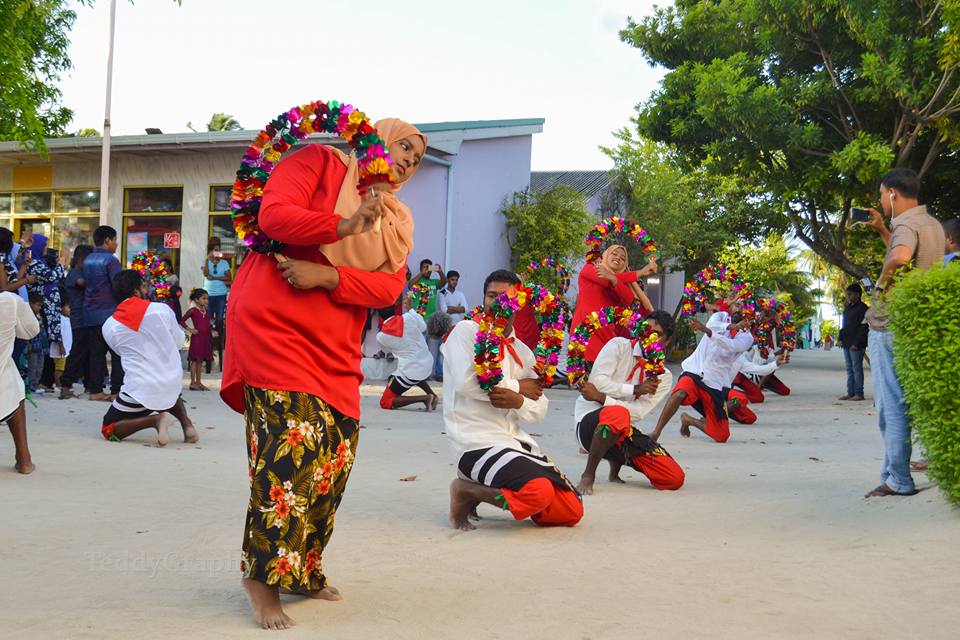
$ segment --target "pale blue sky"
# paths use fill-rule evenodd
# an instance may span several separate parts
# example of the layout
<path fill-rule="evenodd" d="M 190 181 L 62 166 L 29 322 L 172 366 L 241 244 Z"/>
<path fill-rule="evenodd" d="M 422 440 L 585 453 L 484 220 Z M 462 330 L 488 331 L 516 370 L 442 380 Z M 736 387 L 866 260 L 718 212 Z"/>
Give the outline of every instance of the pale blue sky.
<path fill-rule="evenodd" d="M 186 131 L 187 120 L 200 131 L 214 111 L 232 113 L 246 128 L 259 129 L 278 113 L 291 106 L 316 99 L 349 101 L 375 118 L 395 116 L 416 122 L 533 117 L 546 117 L 544 132 L 534 137 L 533 169 L 607 169 L 611 164 L 596 147 L 612 143 L 611 132 L 627 124 L 635 106 L 654 90 L 662 73 L 647 66 L 639 52 L 620 42 L 616 34 L 630 14 L 637 18 L 650 12 L 653 0 L 492 0 L 481 3 L 434 0 L 399 2 L 340 0 L 184 0 L 181 8 L 170 0 L 118 0 L 112 123 L 114 134 L 143 133 L 144 127 L 157 127 L 166 132 Z M 62 81 L 65 104 L 76 110 L 71 131 L 84 127 L 102 128 L 109 1 L 99 0 L 93 8 L 79 8 L 70 51 L 75 67 Z"/>

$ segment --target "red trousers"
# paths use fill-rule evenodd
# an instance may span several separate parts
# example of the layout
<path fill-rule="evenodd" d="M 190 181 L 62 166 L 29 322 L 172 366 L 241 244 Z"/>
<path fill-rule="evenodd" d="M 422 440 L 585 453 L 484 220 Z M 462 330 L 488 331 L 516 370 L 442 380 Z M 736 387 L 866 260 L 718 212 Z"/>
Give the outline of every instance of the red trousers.
<path fill-rule="evenodd" d="M 661 446 L 656 446 L 653 452 L 631 456 L 627 461 L 628 465 L 646 476 L 653 487 L 659 490 L 677 490 L 684 484 L 685 473 L 678 463 Z M 605 406 L 600 413 L 599 425 L 608 425 L 618 438 L 614 446 L 620 446 L 633 432 L 629 410 L 624 406 Z"/>
<path fill-rule="evenodd" d="M 685 391 L 686 397 L 681 404 L 693 407 L 702 413 L 705 421 L 705 433 L 717 442 L 724 443 L 729 439 L 729 421 L 725 411 L 718 415 L 712 396 L 691 377 L 682 375 L 678 380 L 672 392 Z"/>
<path fill-rule="evenodd" d="M 547 478 L 536 478 L 526 483 L 519 491 L 501 490 L 509 510 L 517 521 L 530 517 L 537 526 L 575 526 L 584 514 L 582 503 L 572 491 L 559 488 Z"/>
<path fill-rule="evenodd" d="M 397 395 L 388 385 L 385 389 L 380 399 L 380 404 L 381 408 L 389 410 L 394 408 L 393 406 L 393 402 Z"/>
<path fill-rule="evenodd" d="M 769 389 L 782 396 L 788 396 L 791 392 L 789 388 L 773 374 L 772 374 L 767 378 L 764 386 Z"/>
<path fill-rule="evenodd" d="M 728 399 L 738 401 L 738 407 L 731 412 L 729 416 L 739 423 L 744 424 L 754 424 L 757 419 L 757 415 L 748 407 L 749 401 L 749 397 L 740 391 L 735 389 L 731 389 L 728 395 Z"/>
<path fill-rule="evenodd" d="M 757 404 L 764 402 L 764 397 L 760 386 L 743 373 L 738 373 L 731 384 L 742 389 L 750 403 Z"/>

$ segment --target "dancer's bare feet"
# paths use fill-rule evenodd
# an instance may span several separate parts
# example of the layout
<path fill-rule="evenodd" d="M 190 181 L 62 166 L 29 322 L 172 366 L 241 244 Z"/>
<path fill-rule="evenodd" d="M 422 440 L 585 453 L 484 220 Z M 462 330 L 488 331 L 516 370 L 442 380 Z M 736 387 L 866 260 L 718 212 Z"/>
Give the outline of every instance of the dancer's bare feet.
<path fill-rule="evenodd" d="M 279 597 L 279 589 L 250 578 L 243 578 L 241 582 L 245 590 L 256 621 L 263 629 L 272 630 L 281 630 L 291 628 L 296 625 L 295 621 L 283 612 Z"/>
<path fill-rule="evenodd" d="M 195 428 L 191 421 L 188 424 L 182 425 L 184 436 L 184 443 L 195 443 L 199 441 L 198 433 Z"/>
<path fill-rule="evenodd" d="M 22 474 L 27 475 L 31 473 L 35 470 L 35 466 L 30 459 L 24 461 L 16 460 L 15 467 L 18 473 Z"/>
<path fill-rule="evenodd" d="M 177 420 L 170 414 L 166 412 L 160 412 L 157 427 L 158 434 L 157 439 L 157 444 L 160 448 L 166 446 L 169 442 L 169 429 Z"/>
<path fill-rule="evenodd" d="M 619 477 L 619 472 L 622 466 L 619 464 L 615 464 L 611 462 L 610 465 L 609 481 L 612 483 L 616 483 L 625 484 L 625 481 Z"/>
<path fill-rule="evenodd" d="M 593 487 L 595 480 L 595 475 L 584 473 L 581 477 L 578 488 L 581 494 L 588 495 L 593 495 Z"/>
<path fill-rule="evenodd" d="M 681 413 L 681 423 L 680 432 L 681 436 L 689 438 L 691 436 L 690 425 L 693 424 L 693 418 L 686 413 Z"/>
<path fill-rule="evenodd" d="M 285 589 L 281 589 L 281 593 L 293 595 L 298 595 L 310 598 L 331 601 L 340 601 L 344 599 L 337 588 L 329 585 L 324 588 L 319 590 L 313 590 L 293 591 Z"/>
<path fill-rule="evenodd" d="M 449 519 L 453 528 L 463 531 L 468 531 L 477 528 L 469 520 L 469 516 L 473 513 L 481 501 L 472 495 L 471 484 L 461 479 L 455 479 L 450 486 L 450 510 Z"/>
<path fill-rule="evenodd" d="M 435 394 L 431 394 L 429 397 L 429 405 L 428 411 L 436 411 L 439 401 L 439 397 Z"/>

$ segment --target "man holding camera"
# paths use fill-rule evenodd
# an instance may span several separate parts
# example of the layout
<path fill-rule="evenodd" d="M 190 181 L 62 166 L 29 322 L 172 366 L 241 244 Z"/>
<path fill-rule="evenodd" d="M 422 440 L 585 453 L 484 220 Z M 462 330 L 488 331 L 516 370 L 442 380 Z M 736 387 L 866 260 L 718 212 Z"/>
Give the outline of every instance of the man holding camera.
<path fill-rule="evenodd" d="M 920 178 L 911 169 L 899 168 L 887 173 L 881 180 L 880 193 L 883 216 L 874 209 L 869 209 L 870 219 L 866 224 L 877 230 L 887 247 L 881 275 L 876 285 L 877 292 L 887 291 L 893 284 L 893 279 L 901 270 L 910 268 L 927 269 L 943 260 L 945 237 L 941 224 L 927 213 L 926 206 L 919 204 Z M 907 415 L 904 394 L 895 369 L 892 349 L 893 335 L 888 331 L 889 316 L 882 300 L 875 298 L 873 306 L 864 315 L 869 328 L 869 346 L 874 385 L 875 403 L 878 409 L 880 430 L 884 440 L 885 452 L 880 484 L 865 497 L 878 497 L 896 495 L 914 495 L 916 491 L 910 472 L 911 440 L 911 426 Z M 891 218 L 890 229 L 884 224 L 883 215 Z"/>

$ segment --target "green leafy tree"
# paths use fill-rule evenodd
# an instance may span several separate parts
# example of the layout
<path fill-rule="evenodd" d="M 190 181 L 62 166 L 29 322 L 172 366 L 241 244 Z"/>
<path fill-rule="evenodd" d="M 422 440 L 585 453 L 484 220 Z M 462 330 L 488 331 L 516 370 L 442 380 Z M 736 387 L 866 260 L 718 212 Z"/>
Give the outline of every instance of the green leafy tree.
<path fill-rule="evenodd" d="M 736 244 L 729 245 L 720 253 L 720 260 L 734 268 L 757 292 L 773 296 L 790 304 L 796 323 L 801 324 L 814 314 L 816 301 L 812 286 L 811 275 L 803 269 L 796 254 L 789 248 L 782 235 L 770 234 L 760 246 Z"/>
<path fill-rule="evenodd" d="M 96 129 L 92 128 L 83 128 L 76 132 L 76 137 L 98 137 L 102 135 L 100 131 Z"/>
<path fill-rule="evenodd" d="M 593 221 L 593 216 L 587 211 L 582 195 L 569 185 L 558 185 L 544 192 L 521 191 L 514 193 L 512 197 L 503 201 L 500 212 L 506 218 L 506 237 L 511 250 L 512 268 L 524 268 L 531 261 L 549 257 L 559 260 L 569 268 L 585 253 L 583 240 Z"/>
<path fill-rule="evenodd" d="M 960 359 L 944 355 L 960 353 L 960 316 L 957 312 L 956 301 L 960 285 L 960 265 L 941 269 L 915 270 L 901 280 L 889 295 L 893 346 L 897 375 L 903 387 L 912 424 L 914 437 L 922 443 L 929 461 L 928 473 L 953 504 L 960 506 L 960 396 L 955 392 L 956 381 L 960 379 Z"/>
<path fill-rule="evenodd" d="M 649 63 L 668 69 L 659 90 L 639 108 L 638 129 L 640 136 L 673 145 L 689 170 L 700 170 L 752 184 L 774 201 L 776 211 L 787 218 L 801 241 L 832 264 L 857 277 L 867 276 L 869 260 L 850 251 L 855 242 L 848 229 L 850 205 L 875 202 L 877 180 L 891 167 L 913 167 L 924 177 L 926 199 L 935 212 L 948 210 L 960 197 L 960 48 L 960 0 L 678 0 L 638 23 L 631 18 L 619 37 L 642 52 Z"/>
<path fill-rule="evenodd" d="M 231 115 L 223 113 L 214 113 L 207 125 L 207 131 L 227 131 L 240 130 L 243 128 L 238 121 Z"/>
<path fill-rule="evenodd" d="M 45 151 L 44 138 L 63 135 L 73 115 L 70 109 L 60 104 L 62 94 L 56 84 L 63 72 L 72 67 L 68 55 L 69 39 L 67 34 L 76 20 L 76 13 L 70 7 L 73 3 L 62 0 L 0 0 L 0 140 L 17 140 L 27 148 Z M 90 4 L 81 0 L 80 4 Z"/>
<path fill-rule="evenodd" d="M 831 319 L 824 319 L 821 324 L 820 331 L 821 335 L 821 339 L 826 339 L 829 335 L 835 342 L 838 336 L 839 330 L 836 322 Z"/>
<path fill-rule="evenodd" d="M 660 252 L 663 266 L 669 269 L 694 272 L 716 259 L 720 251 L 734 238 L 747 242 L 761 240 L 773 225 L 769 213 L 769 201 L 738 177 L 716 176 L 702 170 L 689 170 L 671 146 L 635 136 L 626 128 L 614 134 L 619 142 L 616 146 L 602 149 L 614 162 L 613 188 L 602 202 L 601 209 L 604 214 L 619 213 L 635 221 L 650 233 Z M 631 264 L 641 265 L 645 262 L 636 246 L 631 246 Z"/>

